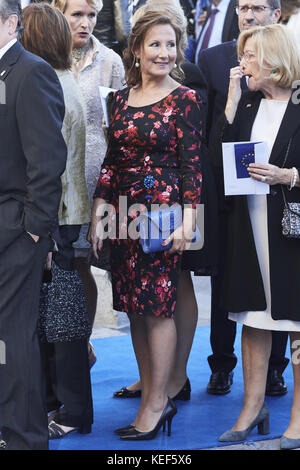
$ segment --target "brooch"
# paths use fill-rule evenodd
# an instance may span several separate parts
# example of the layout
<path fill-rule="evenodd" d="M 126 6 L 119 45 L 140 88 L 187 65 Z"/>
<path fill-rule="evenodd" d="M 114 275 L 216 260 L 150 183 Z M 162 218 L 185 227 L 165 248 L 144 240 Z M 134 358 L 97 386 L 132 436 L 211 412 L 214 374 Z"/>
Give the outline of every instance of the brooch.
<path fill-rule="evenodd" d="M 144 178 L 144 185 L 147 189 L 151 189 L 154 185 L 154 181 L 155 181 L 153 176 L 149 175 Z"/>

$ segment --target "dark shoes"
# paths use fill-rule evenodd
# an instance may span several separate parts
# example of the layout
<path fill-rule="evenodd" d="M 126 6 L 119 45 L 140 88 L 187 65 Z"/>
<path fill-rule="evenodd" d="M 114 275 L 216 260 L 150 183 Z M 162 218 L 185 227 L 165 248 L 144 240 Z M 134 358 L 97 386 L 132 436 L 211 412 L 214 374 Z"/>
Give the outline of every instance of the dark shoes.
<path fill-rule="evenodd" d="M 274 369 L 273 370 L 269 370 L 267 378 L 266 392 L 264 393 L 269 396 L 281 396 L 286 394 L 288 390 L 283 377 L 281 373 L 278 370 Z"/>
<path fill-rule="evenodd" d="M 116 392 L 112 395 L 116 398 L 137 398 L 141 397 L 141 390 L 130 390 L 125 387 L 123 387 Z M 184 385 L 180 391 L 178 392 L 176 396 L 172 397 L 173 402 L 174 401 L 180 400 L 182 401 L 186 401 L 190 400 L 191 388 L 190 382 L 188 378 L 187 379 Z"/>
<path fill-rule="evenodd" d="M 117 391 L 113 394 L 113 397 L 118 398 L 137 398 L 141 397 L 141 390 L 130 390 L 125 387 L 123 387 Z"/>
<path fill-rule="evenodd" d="M 210 380 L 207 386 L 207 392 L 211 394 L 219 395 L 223 395 L 229 393 L 233 382 L 233 372 L 225 373 L 227 372 L 215 372 L 211 374 Z M 281 396 L 287 394 L 287 388 L 282 375 L 278 370 L 274 369 L 268 372 L 266 390 L 266 395 L 271 396 Z"/>
<path fill-rule="evenodd" d="M 231 390 L 231 386 L 233 382 L 233 373 L 232 371 L 228 373 L 226 372 L 215 372 L 211 374 L 210 380 L 207 386 L 207 393 L 217 395 L 224 395 L 230 392 Z"/>
<path fill-rule="evenodd" d="M 186 401 L 190 400 L 191 388 L 191 386 L 189 378 L 188 377 L 184 385 L 180 391 L 173 397 L 172 398 L 173 401 L 181 400 L 182 401 Z"/>
<path fill-rule="evenodd" d="M 173 401 L 169 398 L 167 403 L 157 424 L 151 431 L 145 432 L 140 431 L 133 427 L 123 434 L 120 434 L 120 440 L 132 441 L 151 440 L 155 438 L 157 434 L 161 427 L 163 427 L 163 431 L 164 433 L 167 422 L 168 427 L 168 436 L 172 435 L 171 434 L 171 426 L 173 418 L 177 412 L 176 406 Z"/>
<path fill-rule="evenodd" d="M 70 430 L 66 431 L 63 430 L 60 424 L 56 423 L 55 421 L 51 421 L 48 425 L 49 439 L 53 440 L 54 439 L 60 439 L 65 437 L 69 434 L 77 431 L 81 434 L 87 434 L 91 433 L 92 428 L 91 424 L 86 424 L 79 427 L 71 428 Z"/>

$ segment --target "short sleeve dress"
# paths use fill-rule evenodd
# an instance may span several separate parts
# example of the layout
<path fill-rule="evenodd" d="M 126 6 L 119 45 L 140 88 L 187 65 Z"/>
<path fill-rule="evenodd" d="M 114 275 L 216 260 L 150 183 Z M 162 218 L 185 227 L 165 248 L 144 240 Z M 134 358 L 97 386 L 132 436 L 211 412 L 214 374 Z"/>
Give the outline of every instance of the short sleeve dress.
<path fill-rule="evenodd" d="M 114 309 L 131 314 L 148 314 L 160 317 L 172 318 L 175 311 L 178 278 L 181 267 L 182 256 L 178 254 L 171 254 L 166 251 L 148 254 L 143 253 L 139 239 L 127 236 L 130 225 L 134 220 L 138 212 L 132 211 L 132 206 L 137 207 L 141 204 L 151 211 L 151 204 L 189 204 L 194 208 L 200 203 L 202 182 L 201 162 L 202 156 L 202 124 L 201 100 L 195 91 L 183 86 L 179 86 L 167 96 L 155 103 L 137 108 L 128 105 L 128 88 L 115 93 L 110 126 L 108 133 L 109 146 L 101 170 L 95 196 L 103 199 L 114 207 L 116 237 L 109 240 Z"/>

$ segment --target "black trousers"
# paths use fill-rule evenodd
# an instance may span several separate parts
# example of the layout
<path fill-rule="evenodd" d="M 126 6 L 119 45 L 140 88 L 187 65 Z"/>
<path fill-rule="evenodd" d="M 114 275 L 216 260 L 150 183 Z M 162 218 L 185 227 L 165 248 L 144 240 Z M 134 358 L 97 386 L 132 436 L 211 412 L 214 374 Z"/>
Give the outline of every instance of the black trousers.
<path fill-rule="evenodd" d="M 228 312 L 219 307 L 221 280 L 221 276 L 213 276 L 211 280 L 211 326 L 210 341 L 213 354 L 208 357 L 208 362 L 212 372 L 221 372 L 219 371 L 230 372 L 235 368 L 237 362 L 237 358 L 234 352 L 234 345 L 236 334 L 236 322 L 228 319 Z M 275 369 L 282 373 L 286 367 L 289 361 L 285 356 L 288 337 L 288 333 L 284 332 L 272 332 L 272 348 L 269 363 L 269 370 Z"/>
<path fill-rule="evenodd" d="M 7 450 L 48 450 L 48 435 L 47 420 L 37 328 L 39 309 L 40 288 L 43 269 L 46 257 L 51 245 L 50 239 L 41 237 L 36 244 L 30 235 L 25 232 L 0 255 L 0 338 L 2 346 L 5 345 L 5 349 L 0 366 L 0 429 L 2 433 L 2 437 L 7 443 Z"/>
<path fill-rule="evenodd" d="M 62 342 L 41 344 L 42 355 L 44 364 L 44 369 L 46 377 L 47 401 L 47 407 L 48 411 L 56 410 L 63 405 L 58 415 L 54 419 L 57 423 L 72 427 L 79 427 L 91 425 L 93 422 L 93 411 L 92 396 L 89 365 L 88 358 L 88 344 L 87 339 L 77 340 L 78 341 Z"/>

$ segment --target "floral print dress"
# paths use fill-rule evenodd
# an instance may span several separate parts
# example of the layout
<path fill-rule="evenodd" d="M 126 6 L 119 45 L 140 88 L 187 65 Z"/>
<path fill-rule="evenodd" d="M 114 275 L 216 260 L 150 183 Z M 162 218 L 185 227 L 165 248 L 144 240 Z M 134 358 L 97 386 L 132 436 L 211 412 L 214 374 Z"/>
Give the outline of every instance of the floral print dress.
<path fill-rule="evenodd" d="M 181 267 L 181 254 L 171 254 L 167 251 L 145 254 L 138 239 L 127 237 L 128 228 L 138 214 L 139 205 L 144 205 L 150 212 L 152 204 L 189 204 L 193 207 L 200 203 L 202 180 L 201 168 L 202 140 L 202 103 L 196 92 L 183 86 L 179 87 L 158 102 L 137 108 L 127 105 L 129 89 L 117 91 L 114 96 L 114 102 L 108 134 L 109 146 L 101 170 L 95 196 L 103 199 L 115 207 L 115 219 L 116 239 L 109 238 L 114 309 L 131 314 L 148 314 L 160 317 L 172 318 L 175 311 L 178 279 Z"/>

